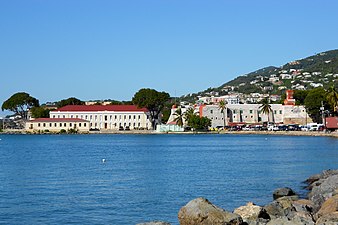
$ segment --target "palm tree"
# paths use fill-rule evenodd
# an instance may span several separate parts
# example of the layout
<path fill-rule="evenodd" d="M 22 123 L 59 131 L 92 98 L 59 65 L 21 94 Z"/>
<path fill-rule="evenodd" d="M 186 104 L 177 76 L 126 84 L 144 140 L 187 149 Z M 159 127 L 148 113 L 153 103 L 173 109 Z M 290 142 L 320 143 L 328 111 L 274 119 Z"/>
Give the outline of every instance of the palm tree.
<path fill-rule="evenodd" d="M 272 122 L 274 122 L 273 111 L 272 109 L 268 98 L 264 98 L 261 102 L 261 106 L 259 107 L 260 111 L 261 112 L 267 115 L 268 117 L 268 122 L 270 122 L 269 119 L 270 112 L 272 115 Z"/>
<path fill-rule="evenodd" d="M 327 100 L 328 102 L 331 106 L 333 110 L 333 113 L 338 112 L 338 91 L 336 90 L 334 85 L 332 85 L 329 89 L 327 93 Z"/>
<path fill-rule="evenodd" d="M 187 109 L 185 113 L 184 114 L 184 119 L 188 124 L 191 117 L 192 118 L 193 115 L 195 115 L 194 108 L 192 107 L 188 109 Z"/>
<path fill-rule="evenodd" d="M 220 110 L 223 115 L 223 120 L 224 124 L 223 125 L 225 126 L 223 126 L 225 129 L 227 118 L 227 114 L 226 116 L 227 112 L 227 102 L 223 100 L 222 99 L 219 103 L 219 108 Z"/>
<path fill-rule="evenodd" d="M 183 125 L 183 120 L 184 114 L 182 113 L 182 109 L 180 108 L 178 108 L 173 115 L 175 116 L 175 119 L 174 120 L 178 126 L 182 127 Z"/>

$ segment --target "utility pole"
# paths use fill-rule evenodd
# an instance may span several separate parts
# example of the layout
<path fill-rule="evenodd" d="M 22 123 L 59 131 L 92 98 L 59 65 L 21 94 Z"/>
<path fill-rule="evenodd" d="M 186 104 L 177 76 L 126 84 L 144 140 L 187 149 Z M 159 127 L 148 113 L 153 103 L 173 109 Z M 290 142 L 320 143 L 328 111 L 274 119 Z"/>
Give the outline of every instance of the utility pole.
<path fill-rule="evenodd" d="M 325 111 L 323 103 L 323 101 L 321 101 L 321 105 L 322 105 L 320 108 L 322 116 L 322 122 L 324 126 L 324 130 L 326 130 L 326 126 L 325 115 Z"/>

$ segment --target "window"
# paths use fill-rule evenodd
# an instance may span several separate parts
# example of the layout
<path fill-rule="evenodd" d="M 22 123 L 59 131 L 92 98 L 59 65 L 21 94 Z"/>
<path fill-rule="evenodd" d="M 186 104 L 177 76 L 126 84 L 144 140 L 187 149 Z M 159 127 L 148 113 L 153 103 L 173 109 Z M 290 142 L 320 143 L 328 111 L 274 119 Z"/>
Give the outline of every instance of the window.
<path fill-rule="evenodd" d="M 82 126 L 80 122 L 79 125 L 80 128 Z"/>
<path fill-rule="evenodd" d="M 253 112 L 253 110 L 250 110 L 250 114 L 254 113 Z"/>
<path fill-rule="evenodd" d="M 57 123 L 56 124 L 55 122 L 54 127 L 57 127 Z"/>
<path fill-rule="evenodd" d="M 106 116 L 104 117 L 106 122 L 108 119 L 107 115 L 104 115 Z"/>
<path fill-rule="evenodd" d="M 124 119 L 126 119 L 126 115 L 124 115 Z"/>
<path fill-rule="evenodd" d="M 58 118 L 60 118 L 60 115 L 58 115 Z"/>
<path fill-rule="evenodd" d="M 138 119 L 141 119 L 141 116 L 139 114 Z"/>
<path fill-rule="evenodd" d="M 117 119 L 117 115 L 115 115 L 115 119 Z"/>
<path fill-rule="evenodd" d="M 250 117 L 253 118 L 253 116 Z"/>
<path fill-rule="evenodd" d="M 134 115 L 133 117 L 135 121 L 136 117 L 136 116 Z"/>
<path fill-rule="evenodd" d="M 243 110 L 240 110 L 241 115 L 243 112 Z"/>
<path fill-rule="evenodd" d="M 47 126 L 45 125 L 47 124 L 43 123 L 43 127 Z"/>
<path fill-rule="evenodd" d="M 282 110 L 281 111 L 280 109 L 279 114 L 282 114 Z"/>
<path fill-rule="evenodd" d="M 92 119 L 92 115 L 90 115 L 90 121 Z"/>
<path fill-rule="evenodd" d="M 63 118 L 65 118 L 65 115 L 63 115 Z"/>
<path fill-rule="evenodd" d="M 60 123 L 60 127 L 62 127 L 62 123 Z"/>
<path fill-rule="evenodd" d="M 131 115 L 129 115 L 129 121 L 131 119 Z"/>
<path fill-rule="evenodd" d="M 72 123 L 70 123 L 69 126 L 72 127 Z"/>
<path fill-rule="evenodd" d="M 86 127 L 86 123 L 84 123 L 84 127 Z"/>
<path fill-rule="evenodd" d="M 277 112 L 278 111 L 274 110 L 274 114 L 277 114 Z"/>
<path fill-rule="evenodd" d="M 51 124 L 50 122 L 49 127 L 52 127 L 52 123 Z"/>
<path fill-rule="evenodd" d="M 38 127 L 40 127 L 40 123 L 38 123 Z"/>
<path fill-rule="evenodd" d="M 55 115 L 53 115 L 53 118 L 55 118 Z"/>
<path fill-rule="evenodd" d="M 73 118 L 73 115 L 71 115 L 71 118 Z"/>
<path fill-rule="evenodd" d="M 213 114 L 213 110 L 210 110 L 210 114 Z"/>
<path fill-rule="evenodd" d="M 68 126 L 66 125 L 68 124 L 64 123 L 64 127 Z"/>

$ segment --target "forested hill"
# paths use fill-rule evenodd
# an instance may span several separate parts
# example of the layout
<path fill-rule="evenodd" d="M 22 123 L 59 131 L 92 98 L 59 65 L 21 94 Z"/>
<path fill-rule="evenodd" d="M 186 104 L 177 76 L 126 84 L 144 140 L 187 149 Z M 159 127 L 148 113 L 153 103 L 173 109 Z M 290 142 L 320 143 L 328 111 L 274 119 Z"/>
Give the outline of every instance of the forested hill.
<path fill-rule="evenodd" d="M 338 49 L 320 53 L 306 58 L 293 61 L 279 67 L 273 66 L 269 66 L 247 74 L 238 77 L 218 87 L 210 88 L 200 92 L 186 95 L 181 97 L 180 100 L 192 102 L 197 99 L 197 96 L 220 95 L 228 94 L 230 91 L 247 94 L 255 92 L 258 93 L 262 93 L 281 94 L 285 92 L 285 89 L 291 89 L 306 90 L 321 86 L 327 88 L 333 84 L 337 86 L 338 80 Z"/>
<path fill-rule="evenodd" d="M 245 75 L 236 78 L 222 85 L 225 86 L 229 85 L 234 86 L 238 85 L 244 82 L 249 82 L 255 79 L 256 76 L 268 77 L 273 74 L 278 74 L 279 71 L 284 70 L 290 71 L 292 69 L 302 70 L 302 72 L 320 72 L 323 74 L 338 73 L 338 49 L 324 52 L 302 59 L 290 62 L 280 67 L 271 66 L 263 68 Z"/>

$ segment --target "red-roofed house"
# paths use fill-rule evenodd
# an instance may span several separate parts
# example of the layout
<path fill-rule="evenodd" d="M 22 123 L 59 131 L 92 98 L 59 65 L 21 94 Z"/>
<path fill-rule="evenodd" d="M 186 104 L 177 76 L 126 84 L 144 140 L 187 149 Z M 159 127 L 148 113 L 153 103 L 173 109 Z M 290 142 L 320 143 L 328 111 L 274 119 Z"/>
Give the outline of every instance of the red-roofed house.
<path fill-rule="evenodd" d="M 77 118 L 81 119 L 88 120 L 90 129 L 108 130 L 135 129 L 151 129 L 151 123 L 149 119 L 149 111 L 145 108 L 138 108 L 134 105 L 68 105 L 50 112 L 50 117 L 55 119 L 62 118 Z"/>
<path fill-rule="evenodd" d="M 72 129 L 76 130 L 80 132 L 88 132 L 90 127 L 89 125 L 89 121 L 83 119 L 75 118 L 37 118 L 39 119 L 30 120 L 26 122 L 26 130 L 29 131 L 39 131 L 39 130 L 43 131 L 58 132 L 62 130 L 67 130 L 65 131 Z"/>

